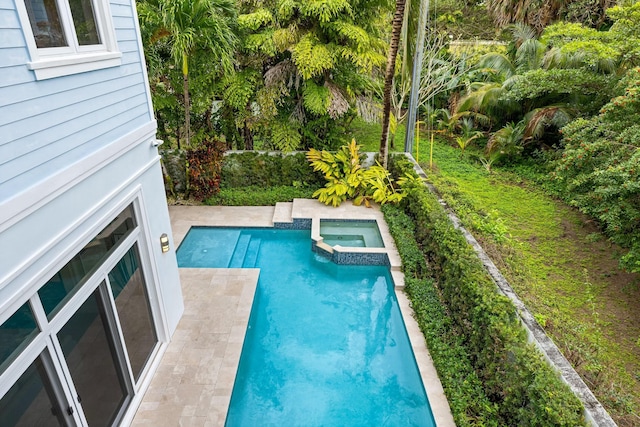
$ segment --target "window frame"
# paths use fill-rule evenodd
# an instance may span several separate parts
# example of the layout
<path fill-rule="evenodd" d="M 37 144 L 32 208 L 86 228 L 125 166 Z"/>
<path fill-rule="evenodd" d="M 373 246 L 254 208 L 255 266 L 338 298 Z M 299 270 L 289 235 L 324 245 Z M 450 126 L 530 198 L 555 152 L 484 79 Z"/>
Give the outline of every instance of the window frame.
<path fill-rule="evenodd" d="M 0 303 L 0 325 L 8 319 L 27 302 L 35 318 L 38 332 L 11 360 L 4 372 L 0 372 L 0 400 L 38 357 L 44 353 L 52 362 L 48 379 L 61 385 L 56 396 L 60 402 L 75 409 L 68 419 L 75 426 L 87 426 L 81 402 L 76 399 L 78 395 L 68 365 L 57 336 L 59 332 L 93 293 L 99 289 L 101 301 L 107 312 L 108 337 L 113 340 L 115 348 L 114 361 L 118 364 L 127 386 L 129 402 L 123 405 L 117 416 L 118 425 L 123 420 L 130 422 L 140 401 L 152 378 L 151 374 L 157 366 L 170 338 L 158 280 L 153 269 L 154 262 L 151 252 L 147 214 L 143 199 L 142 188 L 138 187 L 98 219 L 90 222 L 94 225 L 83 233 L 83 237 L 70 247 L 40 275 L 33 279 L 34 285 L 23 292 L 24 296 L 13 301 Z M 133 372 L 117 307 L 108 280 L 109 274 L 130 249 L 136 246 L 140 272 L 144 278 L 146 298 L 156 338 L 156 342 L 137 378 Z M 47 315 L 38 291 L 46 282 L 46 278 L 62 268 L 96 236 L 111 224 L 116 217 L 131 206 L 135 226 L 118 243 L 92 272 L 82 285 L 52 318 Z"/>
<path fill-rule="evenodd" d="M 31 61 L 26 64 L 28 69 L 34 71 L 36 80 L 41 80 L 117 66 L 121 65 L 122 54 L 118 49 L 114 26 L 110 9 L 109 0 L 91 0 L 97 31 L 102 43 L 94 45 L 80 45 L 76 33 L 70 6 L 68 0 L 55 0 L 57 5 L 61 24 L 68 46 L 60 47 L 38 48 L 35 40 L 26 6 L 25 0 L 16 0 L 17 10 L 22 26 Z"/>

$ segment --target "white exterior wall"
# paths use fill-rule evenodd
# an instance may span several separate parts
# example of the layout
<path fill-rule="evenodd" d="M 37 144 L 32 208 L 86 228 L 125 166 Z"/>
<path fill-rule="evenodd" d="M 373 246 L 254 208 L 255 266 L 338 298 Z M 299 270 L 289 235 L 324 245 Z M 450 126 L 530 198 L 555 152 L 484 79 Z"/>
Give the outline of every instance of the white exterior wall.
<path fill-rule="evenodd" d="M 140 223 L 150 249 L 151 267 L 156 269 L 153 277 L 149 277 L 150 285 L 155 280 L 162 295 L 166 295 L 163 304 L 169 334 L 173 333 L 183 310 L 174 244 L 172 240 L 169 253 L 162 254 L 159 242 L 160 235 L 166 232 L 171 240 L 171 231 L 157 149 L 151 145 L 154 135 L 148 135 L 135 143 L 120 142 L 128 148 L 127 152 L 90 172 L 81 180 L 51 197 L 50 193 L 33 194 L 33 198 L 45 201 L 32 205 L 26 204 L 21 211 L 0 226 L 0 312 L 9 305 L 17 307 L 22 304 L 104 227 L 116 215 L 136 198 L 140 201 Z M 32 198 L 22 194 L 21 201 Z M 12 210 L 19 210 L 20 206 L 12 205 Z M 99 151 L 94 157 L 102 156 Z"/>
<path fill-rule="evenodd" d="M 0 325 L 24 304 L 123 210 L 133 202 L 138 227 L 135 232 L 143 272 L 159 345 L 153 351 L 142 376 L 136 381 L 130 404 L 120 421 L 123 426 L 130 422 L 184 310 L 176 258 L 155 136 L 156 131 L 134 0 L 109 0 L 109 16 L 116 44 L 117 65 L 55 77 L 39 78 L 29 65 L 34 44 L 29 30 L 23 29 L 25 12 L 23 0 L 0 0 Z M 53 352 L 51 331 L 39 333 L 6 370 L 0 372 L 0 399 L 41 351 Z M 170 241 L 170 252 L 162 253 L 159 237 L 165 233 Z M 69 380 L 64 368 L 57 367 L 55 373 L 61 384 Z M 64 392 L 66 402 L 75 401 L 70 383 Z M 92 277 L 106 277 L 108 267 L 100 267 Z M 81 425 L 84 418 L 76 414 L 72 416 Z M 37 350 L 47 341 L 46 350 Z"/>

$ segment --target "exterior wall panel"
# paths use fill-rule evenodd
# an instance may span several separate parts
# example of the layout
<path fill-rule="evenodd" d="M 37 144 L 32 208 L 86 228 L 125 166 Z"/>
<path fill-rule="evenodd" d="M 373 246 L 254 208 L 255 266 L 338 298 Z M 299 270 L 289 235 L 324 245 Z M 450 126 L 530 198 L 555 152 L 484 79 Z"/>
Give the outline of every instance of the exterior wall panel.
<path fill-rule="evenodd" d="M 16 67 L 21 66 L 29 60 L 28 56 L 23 48 L 5 48 L 0 50 L 0 73 L 2 73 L 2 69 L 10 67 Z"/>
<path fill-rule="evenodd" d="M 119 51 L 123 54 L 121 66 L 44 80 L 36 81 L 34 72 L 28 69 L 29 54 L 15 4 L 6 0 L 0 0 L 0 113 L 0 203 L 11 196 L 27 190 L 33 183 L 44 179 L 64 167 L 82 160 L 84 156 L 152 121 L 153 116 L 149 109 L 144 67 L 140 52 L 133 6 L 126 0 L 115 0 L 110 6 Z"/>
<path fill-rule="evenodd" d="M 184 310 L 180 282 L 155 135 L 156 130 L 133 0 L 113 0 L 109 6 L 117 47 L 114 53 L 113 38 L 106 37 L 109 51 L 91 55 L 67 56 L 34 62 L 38 75 L 28 67 L 36 44 L 21 30 L 27 12 L 21 0 L 0 0 L 0 324 L 5 322 L 30 299 L 40 327 L 38 334 L 0 374 L 0 399 L 42 352 L 51 353 L 53 367 L 47 368 L 47 375 L 55 378 L 60 390 L 56 395 L 77 425 L 83 422 L 83 406 L 76 402 L 75 380 L 64 367 L 66 357 L 57 341 L 58 328 L 75 316 L 98 286 L 108 293 L 105 287 L 109 271 L 135 247 L 138 251 L 148 300 L 158 341 L 148 357 L 147 367 L 138 379 L 129 377 L 126 365 L 120 371 L 120 378 L 127 382 L 128 400 L 121 420 L 125 426 L 131 421 Z M 79 287 L 74 290 L 51 322 L 43 310 L 38 291 L 55 275 L 111 224 L 118 214 L 129 205 L 134 205 L 137 226 L 130 228 L 122 244 L 88 271 L 78 272 Z M 113 298 L 100 302 L 116 323 L 128 309 L 113 307 Z M 112 337 L 112 348 L 120 348 L 120 357 L 127 359 L 126 346 L 120 335 Z M 171 242 L 171 251 L 162 253 L 160 235 L 167 233 Z M 24 407 L 21 398 L 15 407 Z"/>

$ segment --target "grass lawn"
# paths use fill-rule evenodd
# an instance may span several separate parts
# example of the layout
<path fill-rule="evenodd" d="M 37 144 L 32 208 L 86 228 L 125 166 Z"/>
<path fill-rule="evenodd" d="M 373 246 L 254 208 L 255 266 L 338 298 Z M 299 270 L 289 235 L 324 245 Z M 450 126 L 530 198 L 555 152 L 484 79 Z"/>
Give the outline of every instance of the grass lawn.
<path fill-rule="evenodd" d="M 640 344 L 640 275 L 624 273 L 618 269 L 617 258 L 623 251 L 605 240 L 593 222 L 575 210 L 550 197 L 513 173 L 495 170 L 491 174 L 470 157 L 461 158 L 459 150 L 441 141 L 434 145 L 434 169 L 429 171 L 429 144 L 426 138 L 420 141 L 419 162 L 438 190 L 480 241 L 539 322 L 553 339 L 620 426 L 640 425 Z"/>

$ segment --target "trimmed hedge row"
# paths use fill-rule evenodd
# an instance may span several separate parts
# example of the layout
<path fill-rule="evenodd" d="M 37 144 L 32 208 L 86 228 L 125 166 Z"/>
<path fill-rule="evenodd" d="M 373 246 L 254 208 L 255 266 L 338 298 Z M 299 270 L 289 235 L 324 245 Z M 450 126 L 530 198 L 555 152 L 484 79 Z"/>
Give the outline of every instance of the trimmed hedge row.
<path fill-rule="evenodd" d="M 224 158 L 222 167 L 220 188 L 224 189 L 244 187 L 259 187 L 292 186 L 302 188 L 322 188 L 326 182 L 321 174 L 313 171 L 308 162 L 304 152 L 289 154 L 249 152 L 227 154 Z"/>
<path fill-rule="evenodd" d="M 491 416 L 491 424 L 514 426 L 572 426 L 585 425 L 582 405 L 578 399 L 562 381 L 554 370 L 546 363 L 537 349 L 527 341 L 526 333 L 519 320 L 515 308 L 509 299 L 500 294 L 476 254 L 460 232 L 456 230 L 435 196 L 421 185 L 410 190 L 403 202 L 403 209 L 415 225 L 414 238 L 429 266 L 428 275 L 434 279 L 438 286 L 440 298 L 450 318 L 452 330 L 459 335 L 486 397 L 496 408 L 495 417 Z M 408 160 L 394 159 L 393 171 L 412 171 L 412 165 Z M 425 297 L 414 294 L 412 299 L 413 305 L 420 308 Z M 408 265 L 414 265 L 416 254 L 409 254 Z M 399 243 L 399 250 L 407 256 L 400 242 L 405 236 L 395 240 Z M 426 322 L 422 313 L 417 312 L 419 322 Z M 425 279 L 417 268 L 415 279 Z M 405 267 L 411 277 L 413 267 Z"/>
<path fill-rule="evenodd" d="M 405 275 L 405 290 L 411 300 L 416 319 L 425 337 L 430 353 L 448 399 L 455 422 L 458 427 L 477 426 L 498 426 L 496 407 L 486 396 L 463 343 L 463 337 L 452 328 L 451 320 L 440 300 L 433 279 L 427 277 L 427 268 L 423 254 L 414 237 L 415 227 L 412 221 L 401 208 L 395 205 L 387 204 L 382 207 L 385 218 L 402 259 L 403 271 Z"/>
<path fill-rule="evenodd" d="M 263 187 L 253 187 L 229 188 L 223 188 L 216 194 L 205 201 L 205 204 L 213 206 L 272 206 L 279 202 L 290 202 L 295 198 L 311 198 L 315 189 L 304 187 L 283 186 Z"/>

